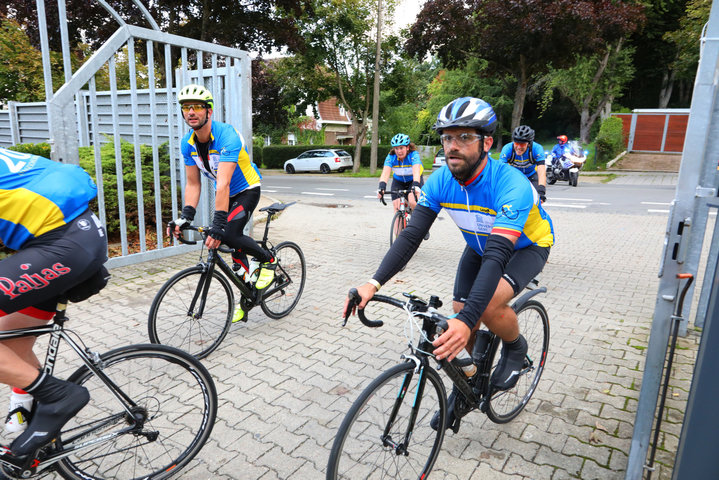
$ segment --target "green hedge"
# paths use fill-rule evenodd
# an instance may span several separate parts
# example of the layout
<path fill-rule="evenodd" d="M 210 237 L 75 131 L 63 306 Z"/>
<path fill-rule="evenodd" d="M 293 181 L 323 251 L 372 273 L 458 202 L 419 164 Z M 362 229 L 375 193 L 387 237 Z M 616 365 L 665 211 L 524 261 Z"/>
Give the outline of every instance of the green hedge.
<path fill-rule="evenodd" d="M 623 131 L 623 122 L 621 118 L 612 116 L 604 120 L 601 124 L 598 135 L 595 140 L 596 156 L 597 164 L 604 164 L 610 161 L 625 149 L 625 143 Z"/>
<path fill-rule="evenodd" d="M 27 153 L 40 156 L 49 159 L 51 155 L 51 148 L 49 143 L 44 142 L 42 143 L 34 143 L 36 144 L 29 143 L 23 144 L 19 144 L 9 147 L 10 150 Z"/>
<path fill-rule="evenodd" d="M 285 161 L 296 157 L 305 151 L 317 149 L 341 149 L 354 156 L 354 145 L 299 145 L 295 146 L 281 145 L 272 145 L 261 148 L 262 167 L 270 169 L 283 169 Z M 361 166 L 369 167 L 371 152 L 371 146 L 366 145 L 361 147 Z M 377 150 L 378 166 L 381 166 L 392 147 L 388 145 L 379 145 Z M 259 149 L 255 147 L 254 154 L 256 155 Z M 255 164 L 260 164 L 255 160 Z"/>

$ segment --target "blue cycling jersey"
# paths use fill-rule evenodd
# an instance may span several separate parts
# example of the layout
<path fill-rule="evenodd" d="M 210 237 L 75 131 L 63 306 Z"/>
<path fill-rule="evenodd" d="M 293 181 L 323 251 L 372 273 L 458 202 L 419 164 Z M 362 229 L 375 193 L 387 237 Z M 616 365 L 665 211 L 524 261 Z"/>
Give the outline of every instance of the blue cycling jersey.
<path fill-rule="evenodd" d="M 396 154 L 388 154 L 383 165 L 392 168 L 393 175 L 396 180 L 404 182 L 409 182 L 413 180 L 413 165 L 418 164 L 420 165 L 420 175 L 423 171 L 423 166 L 419 155 L 417 151 L 410 151 L 403 160 L 399 160 Z"/>
<path fill-rule="evenodd" d="M 34 155 L 0 148 L 0 240 L 11 249 L 18 250 L 28 241 L 72 221 L 88 209 L 88 203 L 97 195 L 97 187 L 89 175 L 79 166 L 59 163 Z"/>
<path fill-rule="evenodd" d="M 543 148 L 539 143 L 532 142 L 531 150 L 529 147 L 522 155 L 517 155 L 514 150 L 513 142 L 507 144 L 502 148 L 499 160 L 505 163 L 507 163 L 520 170 L 525 176 L 530 177 L 536 173 L 536 165 L 545 165 L 545 153 Z"/>
<path fill-rule="evenodd" d="M 459 184 L 453 177 L 448 168 L 442 168 L 431 175 L 422 189 L 422 193 L 418 203 L 438 213 L 445 208 L 462 233 L 467 244 L 480 255 L 483 254 L 487 238 L 491 233 L 511 235 L 517 237 L 515 250 L 527 247 L 533 244 L 542 247 L 551 247 L 554 242 L 554 233 L 551 219 L 541 206 L 538 195 L 529 182 L 518 170 L 498 161 L 489 159 L 479 173 L 464 185 Z"/>
<path fill-rule="evenodd" d="M 186 133 L 181 142 L 181 152 L 183 156 L 185 165 L 189 166 L 196 165 L 204 175 L 213 180 L 216 189 L 216 175 L 220 162 L 226 162 L 237 163 L 238 167 L 234 170 L 230 184 L 230 197 L 235 195 L 249 188 L 260 186 L 261 176 L 259 170 L 249 156 L 243 139 L 240 133 L 228 124 L 217 121 L 211 121 L 211 138 L 208 146 L 209 168 L 205 165 L 197 149 L 197 140 L 193 129 Z"/>

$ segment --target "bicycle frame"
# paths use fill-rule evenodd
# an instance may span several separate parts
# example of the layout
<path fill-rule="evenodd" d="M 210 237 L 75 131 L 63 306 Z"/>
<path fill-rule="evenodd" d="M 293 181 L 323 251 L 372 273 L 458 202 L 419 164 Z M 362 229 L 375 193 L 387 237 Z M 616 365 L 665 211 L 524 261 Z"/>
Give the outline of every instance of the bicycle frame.
<path fill-rule="evenodd" d="M 99 354 L 81 346 L 78 342 L 71 337 L 72 331 L 65 330 L 64 323 L 68 319 L 65 315 L 66 303 L 62 302 L 58 304 L 53 323 L 35 327 L 28 327 L 0 332 L 0 341 L 33 336 L 50 335 L 43 371 L 52 376 L 55 367 L 61 339 L 66 341 L 80 358 L 83 364 L 105 384 L 125 410 L 126 414 L 117 414 L 91 426 L 68 439 L 63 439 L 63 451 L 53 452 L 41 460 L 30 457 L 21 459 L 14 457 L 9 449 L 5 447 L 0 447 L 0 462 L 8 466 L 23 470 L 23 474 L 33 475 L 38 469 L 44 469 L 80 450 L 93 447 L 99 443 L 103 443 L 139 427 L 133 409 L 138 405 L 129 397 L 97 366 L 102 364 Z M 133 418 L 132 424 L 120 431 L 108 434 L 93 440 L 85 442 L 80 441 L 91 431 L 119 421 L 125 421 Z M 81 442 L 73 445 L 77 441 Z"/>

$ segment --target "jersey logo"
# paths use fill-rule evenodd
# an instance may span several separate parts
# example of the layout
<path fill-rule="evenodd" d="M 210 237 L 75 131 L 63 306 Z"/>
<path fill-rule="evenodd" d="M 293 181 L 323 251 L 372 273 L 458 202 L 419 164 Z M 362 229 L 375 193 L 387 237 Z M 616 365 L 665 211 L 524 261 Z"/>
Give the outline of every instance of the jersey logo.
<path fill-rule="evenodd" d="M 514 220 L 518 218 L 519 214 L 520 213 L 512 208 L 514 207 L 510 204 L 506 204 L 501 207 L 499 216 L 503 216 L 511 220 Z"/>
<path fill-rule="evenodd" d="M 77 225 L 81 230 L 86 231 L 90 230 L 91 226 L 89 221 L 86 219 L 80 219 L 77 223 Z"/>

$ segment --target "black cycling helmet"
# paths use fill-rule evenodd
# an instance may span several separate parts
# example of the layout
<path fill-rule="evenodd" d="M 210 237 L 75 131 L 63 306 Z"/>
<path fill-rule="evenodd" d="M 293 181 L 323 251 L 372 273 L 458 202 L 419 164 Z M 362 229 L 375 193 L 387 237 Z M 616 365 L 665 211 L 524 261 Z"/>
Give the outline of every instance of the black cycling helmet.
<path fill-rule="evenodd" d="M 513 130 L 512 137 L 513 141 L 518 142 L 523 142 L 532 143 L 535 137 L 535 133 L 533 129 L 526 125 L 520 125 Z"/>
<path fill-rule="evenodd" d="M 483 135 L 492 135 L 497 127 L 497 118 L 490 104 L 480 99 L 472 97 L 461 97 L 447 104 L 440 112 L 435 123 L 432 128 L 441 134 L 443 129 L 453 127 L 464 127 L 473 128 Z"/>

